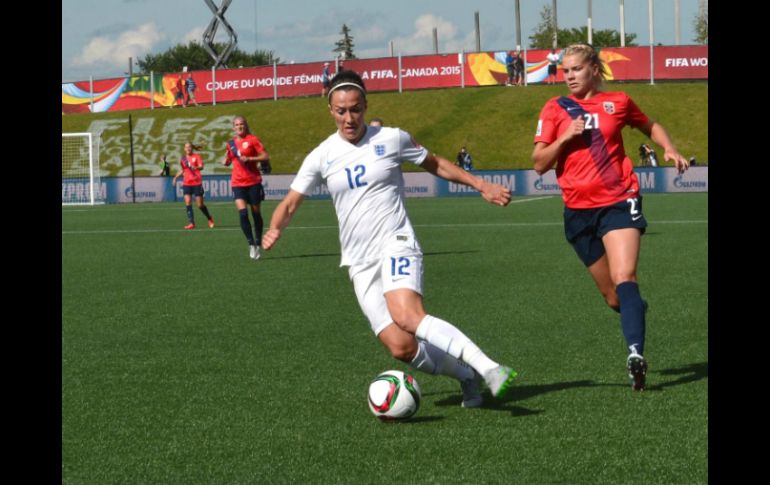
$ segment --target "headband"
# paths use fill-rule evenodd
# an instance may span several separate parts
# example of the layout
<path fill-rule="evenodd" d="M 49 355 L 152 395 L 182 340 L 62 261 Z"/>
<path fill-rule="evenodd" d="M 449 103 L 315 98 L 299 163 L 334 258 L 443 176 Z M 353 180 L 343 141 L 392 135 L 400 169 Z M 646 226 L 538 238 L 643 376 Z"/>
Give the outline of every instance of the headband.
<path fill-rule="evenodd" d="M 330 102 L 332 93 L 337 89 L 341 87 L 348 86 L 352 86 L 360 90 L 364 97 L 366 96 L 366 92 L 364 88 L 360 85 L 356 83 L 352 82 L 343 82 L 341 83 L 336 85 L 332 88 L 330 90 L 328 94 L 328 98 Z"/>

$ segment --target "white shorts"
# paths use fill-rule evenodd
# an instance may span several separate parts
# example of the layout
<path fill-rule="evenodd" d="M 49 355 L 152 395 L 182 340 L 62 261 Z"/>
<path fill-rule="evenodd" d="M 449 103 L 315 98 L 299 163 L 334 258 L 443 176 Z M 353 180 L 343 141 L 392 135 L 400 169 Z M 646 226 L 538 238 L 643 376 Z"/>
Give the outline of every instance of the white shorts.
<path fill-rule="evenodd" d="M 372 331 L 377 335 L 394 321 L 388 310 L 384 294 L 392 290 L 406 288 L 423 295 L 423 257 L 421 248 L 412 235 L 395 235 L 393 241 L 383 250 L 382 259 L 359 265 L 350 266 L 349 273 L 359 304 L 363 312 L 369 320 Z"/>

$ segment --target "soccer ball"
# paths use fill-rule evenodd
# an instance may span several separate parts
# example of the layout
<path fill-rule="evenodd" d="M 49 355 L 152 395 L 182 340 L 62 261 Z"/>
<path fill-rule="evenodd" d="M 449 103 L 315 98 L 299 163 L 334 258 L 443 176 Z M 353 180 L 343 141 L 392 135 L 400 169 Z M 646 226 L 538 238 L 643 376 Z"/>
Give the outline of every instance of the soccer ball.
<path fill-rule="evenodd" d="M 373 414 L 384 421 L 407 419 L 414 415 L 419 409 L 421 398 L 421 390 L 419 385 L 412 375 L 396 370 L 389 370 L 380 374 L 371 382 L 368 392 L 368 404 Z"/>

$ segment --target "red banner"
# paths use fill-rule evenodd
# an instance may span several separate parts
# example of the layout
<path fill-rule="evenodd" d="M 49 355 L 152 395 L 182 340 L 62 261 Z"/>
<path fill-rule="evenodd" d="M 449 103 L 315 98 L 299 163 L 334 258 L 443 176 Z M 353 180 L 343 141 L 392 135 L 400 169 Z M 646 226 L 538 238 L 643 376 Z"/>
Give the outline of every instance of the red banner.
<path fill-rule="evenodd" d="M 155 107 L 175 105 L 176 82 L 180 74 L 184 80 L 191 74 L 196 82 L 195 98 L 200 103 L 227 102 L 302 96 L 320 96 L 323 62 L 308 63 L 233 69 L 216 70 L 214 81 L 210 70 L 187 73 L 170 73 L 155 75 L 152 84 L 148 76 L 140 76 L 94 81 L 94 104 L 92 109 L 89 81 L 62 84 L 62 112 L 99 112 L 146 108 Z M 507 79 L 505 64 L 506 51 L 476 53 L 415 56 L 402 57 L 400 74 L 396 57 L 348 60 L 343 67 L 359 72 L 369 91 L 393 91 L 399 89 L 399 75 L 404 90 L 461 86 L 463 73 L 465 86 L 503 85 Z M 653 49 L 654 80 L 708 79 L 708 46 L 659 46 Z M 650 79 L 650 47 L 602 48 L 599 54 L 608 74 L 608 80 L 641 81 Z M 525 58 L 527 84 L 543 83 L 547 77 L 547 50 L 531 50 L 522 52 Z M 562 70 L 557 68 L 557 82 L 563 82 Z M 336 71 L 332 62 L 331 75 Z"/>

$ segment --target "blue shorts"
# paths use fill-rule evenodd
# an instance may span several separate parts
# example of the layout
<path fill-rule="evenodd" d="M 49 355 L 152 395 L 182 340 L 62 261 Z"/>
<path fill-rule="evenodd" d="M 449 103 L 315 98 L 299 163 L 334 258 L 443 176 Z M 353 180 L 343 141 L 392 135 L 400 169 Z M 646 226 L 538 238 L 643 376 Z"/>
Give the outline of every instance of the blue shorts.
<path fill-rule="evenodd" d="M 616 229 L 631 228 L 638 228 L 643 235 L 647 227 L 647 223 L 642 213 L 642 197 L 640 193 L 635 197 L 604 207 L 589 209 L 572 209 L 565 207 L 564 212 L 564 225 L 566 238 L 586 267 L 590 266 L 604 255 L 605 249 L 601 238 L 609 232 Z"/>
<path fill-rule="evenodd" d="M 259 205 L 265 198 L 265 196 L 262 184 L 255 184 L 255 185 L 243 187 L 232 187 L 234 198 L 234 200 L 240 199 L 244 200 L 251 205 Z"/>
<path fill-rule="evenodd" d="M 204 190 L 202 185 L 197 185 L 193 186 L 183 185 L 182 187 L 183 191 L 183 195 L 192 195 L 202 197 L 204 196 Z"/>

